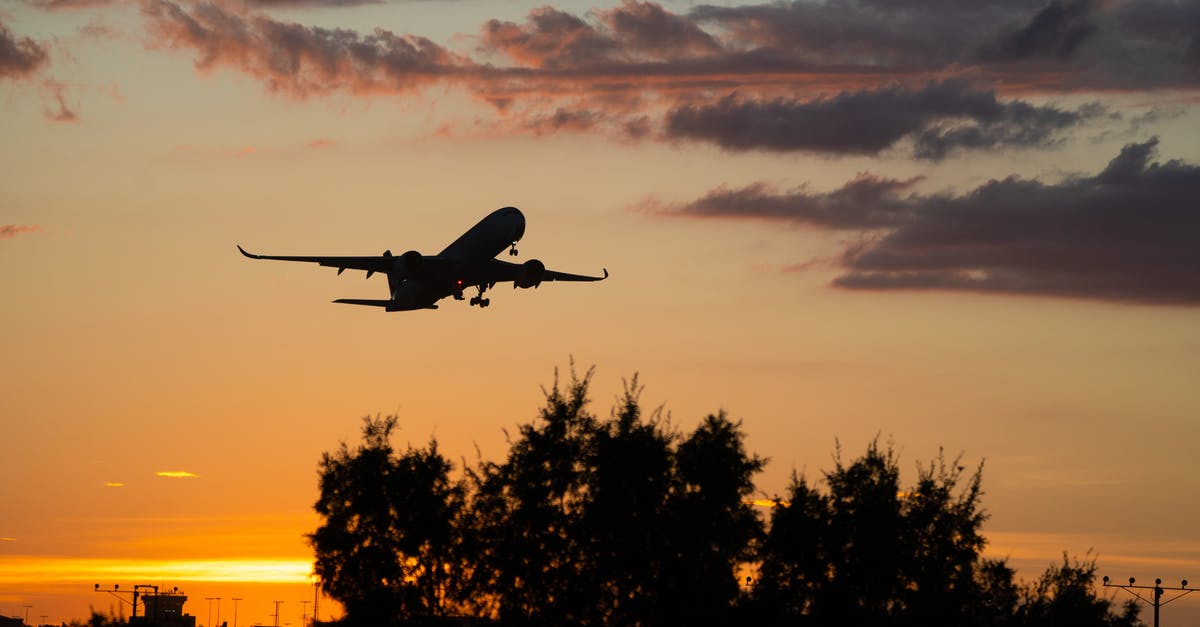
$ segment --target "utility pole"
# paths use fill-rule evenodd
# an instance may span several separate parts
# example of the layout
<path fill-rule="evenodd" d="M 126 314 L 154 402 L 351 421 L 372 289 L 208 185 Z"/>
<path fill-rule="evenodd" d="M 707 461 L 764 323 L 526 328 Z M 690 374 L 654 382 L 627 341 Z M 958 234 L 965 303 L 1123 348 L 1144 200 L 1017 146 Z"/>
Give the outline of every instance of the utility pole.
<path fill-rule="evenodd" d="M 25 613 L 25 617 L 23 622 L 24 626 L 29 624 L 29 620 L 28 618 L 30 609 L 34 606 L 30 605 L 24 605 Z"/>
<path fill-rule="evenodd" d="M 1123 589 L 1142 601 L 1151 605 L 1154 609 L 1153 627 L 1159 627 L 1159 621 L 1160 607 L 1174 601 L 1200 589 L 1200 588 L 1188 588 L 1188 581 L 1184 579 L 1179 587 L 1163 587 L 1161 578 L 1156 578 L 1154 586 L 1135 585 L 1135 578 L 1130 576 L 1128 585 L 1111 583 L 1108 576 L 1103 576 L 1103 587 L 1114 587 Z M 1165 591 L 1177 591 L 1182 592 L 1167 600 L 1161 601 Z M 1152 590 L 1152 600 L 1142 596 L 1137 590 Z"/>
<path fill-rule="evenodd" d="M 275 604 L 275 613 L 273 614 L 274 620 L 274 624 L 273 622 L 274 627 L 279 627 L 279 619 L 280 617 L 279 612 L 279 608 L 283 601 L 276 600 L 272 602 Z"/>
<path fill-rule="evenodd" d="M 300 603 L 302 606 L 302 618 L 301 627 L 306 627 L 307 623 L 307 612 L 306 614 L 307 605 L 311 603 L 311 601 L 301 600 Z"/>
<path fill-rule="evenodd" d="M 234 627 L 237 627 L 237 618 L 238 602 L 244 599 L 240 598 L 236 598 L 236 597 L 232 599 L 234 603 Z"/>

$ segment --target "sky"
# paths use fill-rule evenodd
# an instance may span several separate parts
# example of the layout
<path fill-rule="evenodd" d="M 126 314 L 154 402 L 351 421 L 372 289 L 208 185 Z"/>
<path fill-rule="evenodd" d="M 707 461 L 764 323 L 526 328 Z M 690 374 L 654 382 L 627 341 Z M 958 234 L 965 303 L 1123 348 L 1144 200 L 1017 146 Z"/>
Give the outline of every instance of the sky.
<path fill-rule="evenodd" d="M 941 450 L 984 468 L 987 550 L 1031 578 L 1067 554 L 1094 557 L 1113 580 L 1200 580 L 1200 460 L 1200 5 L 1193 0 L 799 0 L 759 3 L 472 0 L 3 0 L 0 4 L 0 311 L 0 614 L 57 623 L 117 604 L 93 585 L 183 587 L 202 625 L 217 597 L 225 621 L 237 596 L 240 624 L 271 623 L 277 599 L 283 623 L 311 610 L 311 551 L 302 537 L 314 529 L 320 453 L 357 440 L 364 415 L 397 414 L 400 446 L 437 442 L 459 466 L 504 455 L 507 432 L 534 418 L 553 377 L 595 365 L 592 410 L 605 416 L 628 378 L 638 374 L 647 406 L 661 406 L 681 432 L 721 409 L 743 422 L 748 448 L 770 461 L 756 483 L 764 497 L 783 493 L 793 472 L 815 478 L 876 440 L 893 443 L 908 475 Z M 488 310 L 446 300 L 440 310 L 396 313 L 332 304 L 334 298 L 385 298 L 383 277 L 242 258 L 234 245 L 265 254 L 364 255 L 411 250 L 434 254 L 493 209 L 513 205 L 528 218 L 519 256 L 564 272 L 612 275 L 605 282 L 494 290 Z M 1165 619 L 1200 616 L 1191 597 L 1163 609 Z"/>

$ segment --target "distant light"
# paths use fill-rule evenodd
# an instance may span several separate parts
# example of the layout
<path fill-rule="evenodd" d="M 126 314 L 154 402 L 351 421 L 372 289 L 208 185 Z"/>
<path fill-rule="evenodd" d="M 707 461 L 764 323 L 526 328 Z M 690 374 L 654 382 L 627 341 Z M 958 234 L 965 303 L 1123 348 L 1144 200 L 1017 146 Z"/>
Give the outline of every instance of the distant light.
<path fill-rule="evenodd" d="M 106 487 L 115 488 L 120 487 L 124 487 L 125 485 L 124 483 L 120 482 L 107 482 L 103 485 Z"/>

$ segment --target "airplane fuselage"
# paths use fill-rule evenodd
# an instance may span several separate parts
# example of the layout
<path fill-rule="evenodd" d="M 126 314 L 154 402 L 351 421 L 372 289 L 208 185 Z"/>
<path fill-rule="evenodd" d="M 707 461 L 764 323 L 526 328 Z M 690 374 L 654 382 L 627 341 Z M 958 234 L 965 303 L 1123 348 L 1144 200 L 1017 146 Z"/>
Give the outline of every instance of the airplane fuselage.
<path fill-rule="evenodd" d="M 460 259 L 470 262 L 479 262 L 494 258 L 506 249 L 511 249 L 523 236 L 525 229 L 525 218 L 521 211 L 514 207 L 504 207 L 493 212 L 484 218 L 440 252 L 437 256 L 448 259 Z"/>

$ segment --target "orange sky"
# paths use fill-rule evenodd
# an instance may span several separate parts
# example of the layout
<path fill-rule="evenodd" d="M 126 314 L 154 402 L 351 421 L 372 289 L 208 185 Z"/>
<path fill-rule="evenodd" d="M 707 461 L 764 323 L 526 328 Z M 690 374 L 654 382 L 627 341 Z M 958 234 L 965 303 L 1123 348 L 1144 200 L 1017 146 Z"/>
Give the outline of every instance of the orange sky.
<path fill-rule="evenodd" d="M 330 7 L 318 1 L 260 11 L 253 2 L 212 4 L 253 36 L 233 40 L 191 2 L 111 1 L 53 10 L 34 0 L 0 7 L 1 34 L 15 51 L 0 59 L 0 325 L 5 331 L 0 387 L 0 614 L 68 620 L 113 603 L 92 584 L 182 586 L 192 598 L 188 610 L 207 622 L 207 597 L 242 598 L 239 622 L 267 622 L 278 598 L 296 622 L 310 591 L 303 577 L 320 454 L 355 438 L 363 415 L 397 413 L 400 445 L 436 439 L 454 461 L 502 456 L 506 430 L 534 417 L 556 367 L 597 365 L 593 409 L 605 414 L 625 378 L 639 372 L 649 407 L 663 404 L 683 431 L 720 408 L 743 420 L 750 448 L 771 461 L 757 483 L 766 497 L 783 491 L 793 470 L 819 477 L 838 444 L 855 456 L 875 437 L 895 442 L 906 470 L 944 449 L 984 464 L 988 548 L 1033 577 L 1065 551 L 1098 554 L 1103 575 L 1200 580 L 1195 444 L 1200 436 L 1200 325 L 1195 204 L 1200 147 L 1195 68 L 1180 59 L 1195 31 L 1151 19 L 1171 3 L 1098 3 L 1050 33 L 1034 32 L 1042 2 L 987 3 L 922 29 L 929 16 L 893 2 L 890 16 L 804 1 L 779 5 L 662 3 L 399 2 Z M 383 278 L 243 259 L 234 244 L 267 254 L 435 253 L 490 211 L 518 205 L 529 220 L 520 253 L 564 272 L 612 274 L 603 284 L 547 284 L 536 290 L 496 289 L 487 311 L 448 301 L 440 310 L 390 314 L 328 303 L 335 298 L 383 298 Z M 322 37 L 337 27 L 389 54 L 368 63 Z M 985 250 L 967 239 L 974 218 L 986 234 L 1022 231 L 1031 237 Z M 846 39 L 821 43 L 812 15 L 844 21 Z M 295 28 L 301 48 L 270 39 L 270 26 Z M 204 37 L 180 27 L 182 14 L 204 22 Z M 1190 599 L 1164 611 L 1200 617 Z M 1133 196 L 1107 206 L 1117 186 Z"/>

